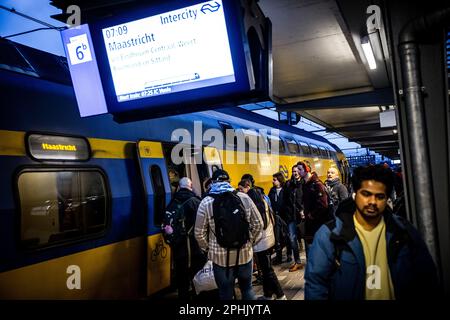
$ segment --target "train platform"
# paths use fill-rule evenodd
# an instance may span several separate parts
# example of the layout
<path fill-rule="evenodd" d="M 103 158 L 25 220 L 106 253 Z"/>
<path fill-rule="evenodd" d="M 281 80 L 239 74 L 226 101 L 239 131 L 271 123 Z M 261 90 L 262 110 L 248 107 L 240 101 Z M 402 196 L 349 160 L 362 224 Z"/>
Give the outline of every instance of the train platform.
<path fill-rule="evenodd" d="M 283 261 L 281 264 L 273 266 L 275 272 L 286 296 L 287 300 L 304 300 L 304 278 L 305 268 L 293 272 L 289 272 L 289 268 L 293 262 L 286 262 L 286 255 L 283 251 Z M 256 270 L 253 274 L 253 288 L 257 298 L 263 296 L 263 290 L 262 283 L 257 278 L 257 273 Z M 177 298 L 177 292 L 175 290 L 158 297 L 163 299 L 176 300 Z M 235 291 L 237 300 L 241 300 L 241 296 L 238 284 L 236 284 Z M 301 256 L 302 264 L 306 265 L 306 256 L 304 251 L 301 251 Z M 271 257 L 274 258 L 275 254 Z"/>
<path fill-rule="evenodd" d="M 286 259 L 286 255 L 283 253 L 283 263 L 279 265 L 274 265 L 273 267 L 282 288 L 286 296 L 287 300 L 304 300 L 304 278 L 305 268 L 298 270 L 294 272 L 289 272 L 289 268 L 293 262 L 284 262 Z M 256 296 L 259 297 L 263 296 L 263 289 L 262 284 L 257 281 L 256 277 L 256 273 L 252 276 L 254 277 L 253 286 Z M 305 252 L 302 250 L 301 255 L 302 264 L 305 266 L 306 259 Z M 237 285 L 236 292 L 239 295 L 239 290 Z"/>

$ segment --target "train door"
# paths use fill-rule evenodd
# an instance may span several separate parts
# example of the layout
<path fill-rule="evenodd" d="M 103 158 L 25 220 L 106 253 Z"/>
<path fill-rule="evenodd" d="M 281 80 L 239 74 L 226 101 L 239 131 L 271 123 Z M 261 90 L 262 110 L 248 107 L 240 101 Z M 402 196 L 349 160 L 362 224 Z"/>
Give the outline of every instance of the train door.
<path fill-rule="evenodd" d="M 167 169 L 163 154 L 161 143 L 142 140 L 138 142 L 138 155 L 142 178 L 145 189 L 145 193 L 147 209 L 147 218 L 146 233 L 147 241 L 146 252 L 147 256 L 146 263 L 146 269 L 147 283 L 146 287 L 147 295 L 153 294 L 171 285 L 171 270 L 170 247 L 165 243 L 161 233 L 161 228 L 166 205 L 170 201 L 171 195 L 169 180 L 166 173 Z"/>
<path fill-rule="evenodd" d="M 167 172 L 172 194 L 177 190 L 179 181 L 183 177 L 188 177 L 192 180 L 193 186 L 193 190 L 199 197 L 205 192 L 203 184 L 212 174 L 212 172 L 218 168 L 221 168 L 220 155 L 217 149 L 212 147 L 196 147 L 188 145 L 182 145 L 170 143 L 163 143 L 163 152 L 167 167 Z"/>

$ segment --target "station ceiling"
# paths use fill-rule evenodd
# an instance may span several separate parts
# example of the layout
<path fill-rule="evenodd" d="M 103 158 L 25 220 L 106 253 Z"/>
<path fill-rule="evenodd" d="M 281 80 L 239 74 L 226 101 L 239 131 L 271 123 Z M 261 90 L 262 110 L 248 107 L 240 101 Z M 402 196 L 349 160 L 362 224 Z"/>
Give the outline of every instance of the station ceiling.
<path fill-rule="evenodd" d="M 362 0 L 259 0 L 262 11 L 271 19 L 273 30 L 273 90 L 278 111 L 293 111 L 308 119 L 323 125 L 330 131 L 337 132 L 357 143 L 392 159 L 399 159 L 398 135 L 393 132 L 394 127 L 381 127 L 379 113 L 388 109 L 393 110 L 394 102 L 389 73 L 390 59 L 386 38 L 385 29 L 383 24 L 377 34 L 377 42 L 374 47 L 377 69 L 373 70 L 369 69 L 365 56 L 362 51 L 361 40 L 367 33 L 366 21 L 371 14 L 365 13 L 371 2 Z"/>
<path fill-rule="evenodd" d="M 390 57 L 387 44 L 385 29 L 382 24 L 376 33 L 371 35 L 370 39 L 373 46 L 378 69 L 370 70 L 362 49 L 361 40 L 367 33 L 366 21 L 371 14 L 365 13 L 373 1 L 365 0 L 259 0 L 258 3 L 263 12 L 272 22 L 273 86 L 274 99 L 278 111 L 293 111 L 326 127 L 330 131 L 339 133 L 357 143 L 392 159 L 399 159 L 399 145 L 397 135 L 392 132 L 395 127 L 381 128 L 379 115 L 381 111 L 394 108 L 394 103 L 390 75 Z M 138 0 L 50 0 L 52 5 L 64 11 L 70 4 L 77 4 L 84 10 L 97 10 L 102 7 L 139 2 Z M 64 22 L 66 15 L 62 14 L 53 17 Z"/>

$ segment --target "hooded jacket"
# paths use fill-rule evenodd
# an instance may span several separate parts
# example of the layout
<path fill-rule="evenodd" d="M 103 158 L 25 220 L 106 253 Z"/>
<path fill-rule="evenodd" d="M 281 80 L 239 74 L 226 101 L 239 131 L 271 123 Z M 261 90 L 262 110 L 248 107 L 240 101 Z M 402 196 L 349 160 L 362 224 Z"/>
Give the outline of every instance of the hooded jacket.
<path fill-rule="evenodd" d="M 334 223 L 328 223 L 320 228 L 316 234 L 308 255 L 308 261 L 305 276 L 305 299 L 310 300 L 324 299 L 339 300 L 361 300 L 365 298 L 366 269 L 363 248 L 355 229 L 353 218 L 356 207 L 354 200 L 350 198 L 340 204 L 336 213 L 337 218 Z M 432 299 L 437 291 L 438 285 L 436 269 L 433 261 L 424 242 L 417 231 L 407 220 L 393 214 L 387 206 L 383 216 L 386 224 L 386 238 L 388 262 L 396 300 L 402 300 L 423 298 Z"/>
<path fill-rule="evenodd" d="M 197 211 L 199 205 L 201 200 L 195 193 L 190 190 L 185 188 L 182 188 L 174 194 L 173 198 L 167 208 L 171 208 L 176 200 L 180 203 L 184 203 L 183 207 L 186 220 L 186 230 L 191 230 L 189 234 L 190 242 L 190 250 L 193 255 L 197 255 L 201 254 L 200 248 L 199 248 L 194 236 L 194 228 Z M 179 244 L 180 245 L 171 249 L 174 250 L 174 258 L 180 258 L 188 255 L 187 240 Z"/>

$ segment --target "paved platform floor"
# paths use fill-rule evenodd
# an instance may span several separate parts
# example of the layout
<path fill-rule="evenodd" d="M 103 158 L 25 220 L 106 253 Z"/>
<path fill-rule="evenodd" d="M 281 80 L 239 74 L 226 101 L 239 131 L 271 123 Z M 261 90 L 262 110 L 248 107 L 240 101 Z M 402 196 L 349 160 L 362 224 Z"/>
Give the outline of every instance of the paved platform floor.
<path fill-rule="evenodd" d="M 281 264 L 273 267 L 276 273 L 281 286 L 288 300 L 304 300 L 304 268 L 300 270 L 293 272 L 289 272 L 289 268 L 292 264 L 292 262 L 285 262 Z M 257 297 L 263 295 L 263 290 L 262 285 L 254 282 L 254 290 Z M 301 256 L 302 263 L 305 264 L 306 260 L 305 253 L 302 251 Z M 286 256 L 283 252 L 283 261 L 286 261 Z M 254 274 L 254 281 L 256 278 Z"/>
<path fill-rule="evenodd" d="M 300 270 L 293 272 L 289 272 L 289 268 L 292 264 L 292 262 L 283 262 L 282 264 L 274 266 L 273 267 L 277 275 L 279 281 L 288 300 L 304 300 L 304 268 Z M 253 275 L 253 286 L 256 296 L 258 297 L 263 295 L 263 290 L 262 285 L 257 282 L 256 271 Z M 158 298 L 177 300 L 177 295 L 176 290 L 166 293 Z M 237 299 L 241 298 L 239 287 L 237 284 L 235 291 Z M 301 256 L 302 263 L 305 264 L 306 260 L 305 253 L 306 252 L 302 251 Z M 286 255 L 283 251 L 283 261 L 287 260 L 286 259 Z M 272 257 L 276 257 L 274 253 Z"/>

